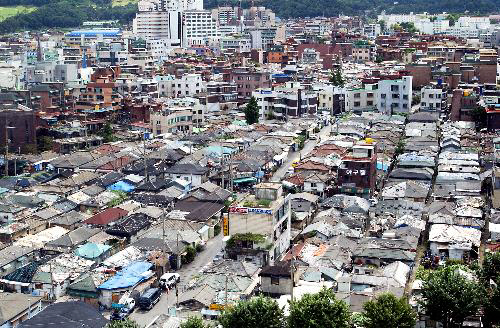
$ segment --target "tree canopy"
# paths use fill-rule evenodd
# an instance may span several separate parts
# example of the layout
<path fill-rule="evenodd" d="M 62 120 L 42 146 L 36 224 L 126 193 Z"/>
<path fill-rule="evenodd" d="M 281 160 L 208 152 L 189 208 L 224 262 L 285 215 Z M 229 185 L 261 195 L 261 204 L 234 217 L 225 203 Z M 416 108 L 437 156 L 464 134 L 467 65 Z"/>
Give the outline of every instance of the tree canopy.
<path fill-rule="evenodd" d="M 337 300 L 332 290 L 324 289 L 315 294 L 305 294 L 300 300 L 291 302 L 290 305 L 290 314 L 288 318 L 288 328 L 322 328 L 326 327 L 331 328 L 346 328 L 350 327 L 350 313 L 347 304 L 341 300 Z"/>
<path fill-rule="evenodd" d="M 361 325 L 365 328 L 376 328 L 380 327 L 389 328 L 414 328 L 416 323 L 416 314 L 408 303 L 405 298 L 397 298 L 392 294 L 381 294 L 376 299 L 366 302 L 363 306 L 363 312 L 361 315 Z"/>
<path fill-rule="evenodd" d="M 483 289 L 475 277 L 473 273 L 466 268 L 458 265 L 452 265 L 439 268 L 438 270 L 432 272 L 423 280 L 421 305 L 425 310 L 425 312 L 431 319 L 442 322 L 444 328 L 455 327 L 461 327 L 465 318 L 476 313 L 481 305 L 483 293 Z"/>
<path fill-rule="evenodd" d="M 237 303 L 236 305 L 225 310 L 218 319 L 223 328 L 282 328 L 283 318 L 283 311 L 273 299 L 262 297 L 258 297 L 250 300 Z"/>
<path fill-rule="evenodd" d="M 136 322 L 128 318 L 122 321 L 112 321 L 106 325 L 106 328 L 140 328 L 140 327 Z"/>
<path fill-rule="evenodd" d="M 207 328 L 210 326 L 205 325 L 202 319 L 201 318 L 192 316 L 187 319 L 187 321 L 183 322 L 180 326 L 180 328 Z"/>
<path fill-rule="evenodd" d="M 258 123 L 259 119 L 259 107 L 257 101 L 255 97 L 252 97 L 248 103 L 245 108 L 245 117 L 247 124 L 252 125 L 250 124 Z"/>

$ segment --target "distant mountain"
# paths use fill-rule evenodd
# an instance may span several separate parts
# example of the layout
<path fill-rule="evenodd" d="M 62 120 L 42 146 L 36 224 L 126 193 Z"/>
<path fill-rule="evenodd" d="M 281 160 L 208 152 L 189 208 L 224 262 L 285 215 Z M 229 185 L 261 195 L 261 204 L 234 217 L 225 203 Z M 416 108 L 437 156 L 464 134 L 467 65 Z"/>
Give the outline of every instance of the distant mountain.
<path fill-rule="evenodd" d="M 461 13 L 468 11 L 472 14 L 485 14 L 499 11 L 500 5 L 500 0 L 359 0 L 254 0 L 254 4 L 264 6 L 273 10 L 281 18 L 350 15 L 361 15 L 366 14 L 372 17 L 383 10 L 389 13 L 427 12 L 434 13 L 448 12 L 453 13 Z M 137 10 L 137 0 L 0 0 L 0 6 L 33 6 L 37 8 L 29 12 L 25 12 L 6 19 L 0 23 L 0 33 L 8 33 L 21 30 L 30 30 L 52 28 L 73 28 L 79 26 L 85 20 L 119 20 L 126 24 L 132 20 Z M 239 5 L 240 0 L 203 0 L 206 9 L 214 8 L 220 5 Z M 253 0 L 242 0 L 242 6 L 249 7 Z"/>
<path fill-rule="evenodd" d="M 397 0 L 300 0 L 255 0 L 254 4 L 264 6 L 273 10 L 281 18 L 296 17 L 337 16 L 341 14 L 348 15 L 361 15 L 367 12 L 376 13 L 384 10 L 388 13 L 400 13 L 419 12 L 440 13 L 444 12 L 457 13 L 462 13 L 466 11 L 476 14 L 484 14 L 500 11 L 500 0 Z M 236 5 L 240 4 L 238 0 L 205 0 L 205 8 L 211 8 L 228 4 Z M 244 0 L 244 4 L 248 5 L 252 0 Z"/>

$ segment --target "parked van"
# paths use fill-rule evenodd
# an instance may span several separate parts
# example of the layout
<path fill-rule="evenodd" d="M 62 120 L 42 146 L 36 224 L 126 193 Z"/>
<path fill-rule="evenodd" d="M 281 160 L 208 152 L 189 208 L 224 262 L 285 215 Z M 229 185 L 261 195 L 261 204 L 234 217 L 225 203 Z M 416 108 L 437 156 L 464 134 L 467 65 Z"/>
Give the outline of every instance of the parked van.
<path fill-rule="evenodd" d="M 176 284 L 180 282 L 180 275 L 177 273 L 165 273 L 160 277 L 159 284 L 163 289 L 169 289 L 173 287 L 175 287 Z"/>
<path fill-rule="evenodd" d="M 143 310 L 149 310 L 153 308 L 155 304 L 159 302 L 161 295 L 161 289 L 159 288 L 149 288 L 143 293 L 139 299 L 138 303 L 140 308 Z"/>

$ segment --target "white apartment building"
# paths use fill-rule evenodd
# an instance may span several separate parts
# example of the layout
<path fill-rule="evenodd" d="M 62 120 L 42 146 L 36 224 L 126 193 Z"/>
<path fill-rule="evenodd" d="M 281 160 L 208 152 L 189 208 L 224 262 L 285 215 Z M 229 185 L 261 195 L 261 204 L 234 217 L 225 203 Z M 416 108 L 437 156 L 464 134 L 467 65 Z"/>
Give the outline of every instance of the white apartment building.
<path fill-rule="evenodd" d="M 212 16 L 218 20 L 219 26 L 227 25 L 233 20 L 237 19 L 238 17 L 238 12 L 239 8 L 237 7 L 232 7 L 229 6 L 225 7 L 219 7 L 212 10 Z"/>
<path fill-rule="evenodd" d="M 255 97 L 259 106 L 259 115 L 261 119 L 266 119 L 267 115 L 271 115 L 278 119 L 282 119 L 286 117 L 300 117 L 305 115 L 318 113 L 318 95 L 317 91 L 307 90 L 298 82 L 287 82 L 285 86 L 273 90 L 267 89 L 259 89 L 251 93 L 253 97 Z"/>
<path fill-rule="evenodd" d="M 375 110 L 376 104 L 377 84 L 369 84 L 362 88 L 358 88 L 350 89 L 346 90 L 346 111 L 352 111 L 356 112 L 371 111 Z"/>
<path fill-rule="evenodd" d="M 220 48 L 221 52 L 238 53 L 250 52 L 252 43 L 251 39 L 247 36 L 235 35 L 229 35 L 221 38 L 220 43 Z"/>
<path fill-rule="evenodd" d="M 133 22 L 133 32 L 134 34 L 147 40 L 160 39 L 168 39 L 172 47 L 177 47 L 181 46 L 183 41 L 188 41 L 184 39 L 185 29 L 185 18 L 183 13 L 187 11 L 203 11 L 203 0 L 141 0 L 138 4 L 138 12 Z M 198 29 L 193 30 L 190 26 L 190 36 L 195 30 L 198 36 Z M 189 20 L 191 15 L 189 13 L 187 19 Z M 205 28 L 202 23 L 202 28 Z"/>
<path fill-rule="evenodd" d="M 283 186 L 279 183 L 261 183 L 255 186 L 255 195 L 248 195 L 229 209 L 229 215 L 223 219 L 227 223 L 229 235 L 248 233 L 260 234 L 265 237 L 262 247 L 268 254 L 268 260 L 271 265 L 287 252 L 291 243 L 291 218 L 290 195 L 285 196 L 283 193 Z M 242 258 L 243 259 L 253 256 L 249 254 Z M 260 262 L 259 264 L 263 265 L 268 264 Z M 257 204 L 267 204 L 261 205 L 257 208 Z M 258 245 L 253 245 L 254 249 Z"/>
<path fill-rule="evenodd" d="M 381 26 L 378 24 L 365 24 L 363 27 L 363 35 L 368 36 L 366 37 L 374 39 L 376 37 L 381 34 Z"/>
<path fill-rule="evenodd" d="M 432 21 L 429 19 L 422 19 L 415 22 L 415 27 L 421 32 L 425 34 L 438 34 L 445 33 L 450 27 L 449 20 L 443 19 L 439 20 L 439 19 Z"/>
<path fill-rule="evenodd" d="M 202 126 L 204 123 L 204 106 L 200 104 L 199 100 L 191 97 L 186 98 L 174 99 L 158 99 L 163 102 L 162 110 L 152 111 L 150 115 L 151 128 L 154 136 L 156 136 L 167 133 L 191 133 L 193 126 L 198 127 Z"/>
<path fill-rule="evenodd" d="M 400 79 L 394 80 L 382 80 L 378 82 L 378 92 L 376 93 L 377 105 L 378 110 L 382 113 L 389 115 L 396 113 L 407 113 L 410 111 L 412 98 L 412 76 L 405 76 Z"/>
<path fill-rule="evenodd" d="M 187 47 L 197 45 L 208 45 L 212 42 L 218 41 L 220 37 L 216 20 L 212 18 L 212 15 L 210 11 L 200 10 L 189 10 L 183 12 L 183 24 L 184 28 L 183 35 L 183 46 Z"/>
<path fill-rule="evenodd" d="M 420 111 L 437 111 L 446 110 L 448 102 L 448 97 L 446 89 L 442 86 L 436 85 L 431 86 L 427 86 L 421 89 L 421 94 Z"/>
<path fill-rule="evenodd" d="M 174 75 L 160 76 L 156 76 L 155 79 L 158 84 L 158 88 L 159 96 L 162 97 L 178 98 L 187 97 L 193 96 L 206 91 L 206 86 L 200 74 L 186 74 L 177 79 Z"/>
<path fill-rule="evenodd" d="M 491 25 L 489 17 L 479 17 L 461 16 L 457 21 L 455 25 L 459 27 L 473 29 L 479 30 L 480 29 L 488 29 L 492 26 Z"/>

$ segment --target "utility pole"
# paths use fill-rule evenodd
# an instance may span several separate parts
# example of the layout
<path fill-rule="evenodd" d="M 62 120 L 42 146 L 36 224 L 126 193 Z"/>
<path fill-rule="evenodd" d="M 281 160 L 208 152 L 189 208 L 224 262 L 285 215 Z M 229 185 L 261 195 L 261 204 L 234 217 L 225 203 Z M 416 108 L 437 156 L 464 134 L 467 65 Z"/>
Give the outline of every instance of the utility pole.
<path fill-rule="evenodd" d="M 167 272 L 166 271 L 167 263 L 168 262 L 166 252 L 165 232 L 165 215 L 166 217 L 165 209 L 165 205 L 162 206 L 163 211 L 162 220 L 162 240 L 163 256 L 165 259 L 165 263 L 163 269 L 163 273 Z"/>
<path fill-rule="evenodd" d="M 6 120 L 5 125 L 5 159 L 4 164 L 5 174 L 4 174 L 6 177 L 9 176 L 8 163 L 8 149 L 9 145 L 8 130 L 8 124 Z"/>
<path fill-rule="evenodd" d="M 293 258 L 293 247 L 292 245 L 291 256 L 290 270 L 291 280 L 291 300 L 293 303 L 293 297 L 294 279 L 294 275 Z"/>
<path fill-rule="evenodd" d="M 227 307 L 228 301 L 228 274 L 226 274 L 225 277 L 225 307 Z"/>
<path fill-rule="evenodd" d="M 144 168 L 145 182 L 149 181 L 148 176 L 147 167 L 146 150 L 146 132 L 144 132 L 143 137 L 143 143 L 144 159 Z"/>

